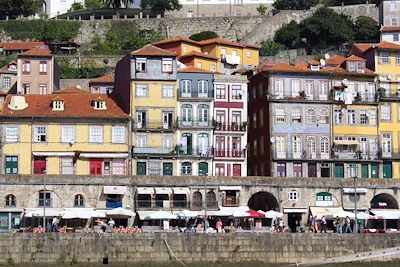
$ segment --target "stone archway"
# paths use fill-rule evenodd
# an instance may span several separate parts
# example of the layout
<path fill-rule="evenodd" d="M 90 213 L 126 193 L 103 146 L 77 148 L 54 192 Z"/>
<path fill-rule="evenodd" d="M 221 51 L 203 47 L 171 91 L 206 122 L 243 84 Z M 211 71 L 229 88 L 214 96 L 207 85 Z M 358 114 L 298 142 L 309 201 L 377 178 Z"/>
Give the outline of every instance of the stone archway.
<path fill-rule="evenodd" d="M 381 208 L 392 209 L 398 209 L 398 203 L 396 199 L 396 198 L 389 194 L 385 193 L 381 193 L 373 197 L 373 198 L 370 203 L 371 210 L 372 209 L 377 209 Z M 387 204 L 382 204 L 385 203 Z"/>
<path fill-rule="evenodd" d="M 257 192 L 251 196 L 248 202 L 248 204 L 249 208 L 254 210 L 256 211 L 261 210 L 265 211 L 274 210 L 278 210 L 279 208 L 278 202 L 274 195 L 268 192 Z"/>

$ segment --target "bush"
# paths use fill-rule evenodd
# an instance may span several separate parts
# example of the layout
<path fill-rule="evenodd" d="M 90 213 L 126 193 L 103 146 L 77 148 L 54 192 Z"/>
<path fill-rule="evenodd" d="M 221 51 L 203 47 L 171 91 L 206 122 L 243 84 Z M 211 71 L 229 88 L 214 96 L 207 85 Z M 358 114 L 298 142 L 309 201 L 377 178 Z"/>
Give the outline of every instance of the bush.
<path fill-rule="evenodd" d="M 189 37 L 191 40 L 198 41 L 206 40 L 220 37 L 218 35 L 218 34 L 212 31 L 205 31 L 198 33 L 194 34 Z"/>
<path fill-rule="evenodd" d="M 60 59 L 62 60 L 58 60 L 58 61 L 60 68 L 60 78 L 63 79 L 88 79 L 101 76 L 106 74 L 107 70 L 105 67 L 99 67 L 96 65 L 89 62 L 83 62 L 81 67 L 79 68 L 71 67 L 68 60 L 64 59 Z"/>
<path fill-rule="evenodd" d="M 319 3 L 319 0 L 277 0 L 273 3 L 273 7 L 278 10 L 307 10 L 316 5 Z"/>
<path fill-rule="evenodd" d="M 284 49 L 284 45 L 281 44 L 273 41 L 274 40 L 265 40 L 260 43 L 261 48 L 260 49 L 260 55 L 263 56 L 274 56 L 279 53 L 280 50 Z"/>

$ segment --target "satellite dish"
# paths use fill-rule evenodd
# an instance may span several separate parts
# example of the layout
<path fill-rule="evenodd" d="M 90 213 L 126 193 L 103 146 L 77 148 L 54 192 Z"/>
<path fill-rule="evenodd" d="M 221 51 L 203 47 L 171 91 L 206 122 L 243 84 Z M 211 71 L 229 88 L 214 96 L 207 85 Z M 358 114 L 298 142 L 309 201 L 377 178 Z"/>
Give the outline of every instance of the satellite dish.
<path fill-rule="evenodd" d="M 324 59 L 320 59 L 320 62 L 321 66 L 325 66 L 326 64 L 325 60 Z"/>
<path fill-rule="evenodd" d="M 342 82 L 342 84 L 347 85 L 349 81 L 347 79 L 343 79 Z"/>
<path fill-rule="evenodd" d="M 330 57 L 330 56 L 327 52 L 325 55 L 325 59 L 329 59 Z"/>
<path fill-rule="evenodd" d="M 391 80 L 392 79 L 392 75 L 389 74 L 387 77 L 388 80 Z"/>
<path fill-rule="evenodd" d="M 270 140 L 271 143 L 275 143 L 275 137 L 271 137 Z"/>

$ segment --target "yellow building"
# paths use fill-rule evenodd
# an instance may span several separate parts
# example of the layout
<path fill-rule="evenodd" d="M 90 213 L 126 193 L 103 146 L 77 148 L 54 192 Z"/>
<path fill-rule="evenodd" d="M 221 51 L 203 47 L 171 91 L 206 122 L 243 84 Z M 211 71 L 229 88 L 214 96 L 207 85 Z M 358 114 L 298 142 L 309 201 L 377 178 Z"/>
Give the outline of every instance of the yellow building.
<path fill-rule="evenodd" d="M 383 172 L 382 174 L 384 178 L 400 178 L 400 141 L 399 143 L 400 127 L 399 115 L 400 107 L 400 45 L 388 42 L 382 42 L 378 44 L 355 44 L 353 48 L 353 52 L 361 56 L 367 60 L 367 67 L 375 71 L 378 77 L 379 109 L 379 140 L 381 151 L 380 151 L 383 162 Z"/>
<path fill-rule="evenodd" d="M 56 93 L 45 95 L 8 95 L 1 112 L 2 122 L 2 128 L 4 135 L 2 151 L 3 173 L 8 174 L 38 175 L 45 174 L 51 175 L 70 174 L 95 176 L 106 175 L 128 175 L 128 137 L 127 133 L 129 117 L 108 95 L 91 94 L 73 87 Z"/>
<path fill-rule="evenodd" d="M 194 51 L 180 57 L 179 61 L 187 66 L 192 66 L 202 70 L 214 72 L 217 71 L 218 62 L 217 58 L 207 54 L 195 51 Z"/>

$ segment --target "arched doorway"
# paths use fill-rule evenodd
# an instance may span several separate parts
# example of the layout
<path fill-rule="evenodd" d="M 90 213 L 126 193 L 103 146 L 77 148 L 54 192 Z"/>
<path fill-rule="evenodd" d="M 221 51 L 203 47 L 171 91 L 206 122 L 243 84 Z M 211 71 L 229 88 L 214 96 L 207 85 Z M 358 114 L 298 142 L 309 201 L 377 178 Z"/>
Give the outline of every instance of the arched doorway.
<path fill-rule="evenodd" d="M 274 210 L 278 210 L 279 208 L 278 202 L 276 198 L 271 193 L 265 192 L 257 192 L 251 196 L 248 202 L 248 204 L 249 208 L 254 210 L 256 211 L 261 210 L 265 211 Z"/>
<path fill-rule="evenodd" d="M 371 201 L 370 204 L 371 209 L 377 209 L 381 208 L 390 209 L 398 209 L 398 205 L 397 200 L 391 195 L 386 193 L 382 193 L 375 196 L 374 197 Z"/>

